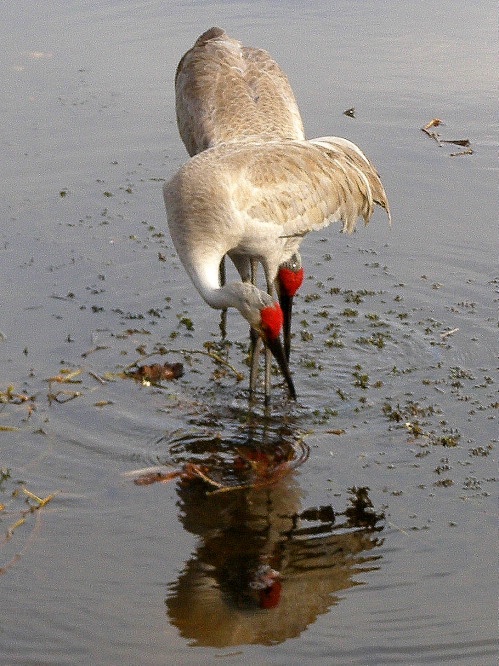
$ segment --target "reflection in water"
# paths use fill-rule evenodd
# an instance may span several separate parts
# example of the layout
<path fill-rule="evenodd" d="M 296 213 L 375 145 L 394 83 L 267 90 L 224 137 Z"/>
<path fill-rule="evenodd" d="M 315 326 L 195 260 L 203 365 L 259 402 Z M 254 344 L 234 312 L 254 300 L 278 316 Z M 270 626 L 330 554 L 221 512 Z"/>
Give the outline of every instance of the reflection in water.
<path fill-rule="evenodd" d="M 237 476 L 239 488 L 226 492 L 209 492 L 213 489 L 198 477 L 179 484 L 181 519 L 186 530 L 200 537 L 199 543 L 178 579 L 171 587 L 166 602 L 169 619 L 192 644 L 219 647 L 250 643 L 269 644 L 281 642 L 299 634 L 339 600 L 335 593 L 360 583 L 353 579 L 360 573 L 375 569 L 379 556 L 367 553 L 382 542 L 377 533 L 383 529 L 383 514 L 375 514 L 366 488 L 350 489 L 349 505 L 339 514 L 330 506 L 300 510 L 302 493 L 293 473 L 279 476 L 274 483 L 246 485 L 241 489 L 241 470 L 233 470 L 236 457 L 232 456 L 229 470 L 224 477 Z M 245 470 L 249 459 L 257 460 L 259 465 L 274 454 L 289 461 L 295 451 L 289 429 L 270 432 L 267 427 L 264 439 L 251 439 L 244 444 Z M 174 444 L 171 450 L 175 458 L 194 456 L 197 465 L 204 454 L 204 460 L 215 456 L 213 439 L 201 440 L 190 437 Z M 218 439 L 217 469 L 221 474 L 222 451 L 231 447 Z M 256 469 L 250 466 L 252 480 Z M 236 447 L 240 453 L 242 446 L 239 442 Z"/>
<path fill-rule="evenodd" d="M 193 421 L 193 427 L 189 432 L 179 431 L 159 441 L 168 444 L 168 458 L 164 462 L 167 466 L 150 468 L 134 479 L 139 486 L 157 482 L 167 482 L 176 478 L 186 481 L 201 479 L 211 486 L 207 492 L 223 492 L 236 490 L 261 488 L 272 484 L 305 462 L 310 451 L 301 437 L 297 436 L 290 424 L 282 416 L 276 425 L 271 417 L 258 417 L 252 412 L 231 409 L 232 418 L 219 420 L 212 414 L 206 419 Z"/>

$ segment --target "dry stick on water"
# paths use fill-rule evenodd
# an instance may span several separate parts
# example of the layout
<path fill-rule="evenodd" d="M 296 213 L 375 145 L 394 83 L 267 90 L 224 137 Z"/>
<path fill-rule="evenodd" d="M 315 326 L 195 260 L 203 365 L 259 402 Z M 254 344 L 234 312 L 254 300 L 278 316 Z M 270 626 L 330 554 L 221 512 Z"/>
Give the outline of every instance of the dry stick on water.
<path fill-rule="evenodd" d="M 107 380 L 101 377 L 94 372 L 93 371 L 89 371 L 88 374 L 101 384 L 104 385 L 107 383 Z"/>
<path fill-rule="evenodd" d="M 82 395 L 80 391 L 69 391 L 61 390 L 54 393 L 52 391 L 52 383 L 81 383 L 81 380 L 74 379 L 81 374 L 83 370 L 81 367 L 73 371 L 61 371 L 61 373 L 46 380 L 49 384 L 49 391 L 47 396 L 50 404 L 54 401 L 62 404 Z M 62 395 L 67 397 L 61 398 L 58 397 Z"/>
<path fill-rule="evenodd" d="M 35 396 L 30 396 L 26 394 L 22 393 L 15 393 L 13 385 L 8 386 L 6 391 L 0 391 L 0 403 L 6 403 L 21 404 L 27 401 L 33 401 Z"/>
<path fill-rule="evenodd" d="M 449 140 L 441 139 L 439 133 L 429 130 L 433 127 L 436 127 L 442 124 L 444 124 L 442 120 L 438 118 L 434 118 L 423 127 L 421 129 L 425 134 L 437 142 L 440 147 L 443 144 L 452 144 L 464 147 L 466 149 L 458 152 L 450 153 L 451 157 L 466 155 L 473 155 L 473 150 L 471 147 L 471 143 L 469 139 L 457 139 Z"/>
<path fill-rule="evenodd" d="M 436 117 L 430 121 L 423 127 L 421 129 L 426 135 L 433 139 L 440 144 L 440 139 L 438 133 L 430 131 L 429 132 L 430 128 L 438 126 L 444 122 Z"/>
<path fill-rule="evenodd" d="M 445 331 L 440 334 L 440 336 L 442 340 L 458 332 L 459 330 L 459 328 L 455 328 L 448 331 Z"/>
<path fill-rule="evenodd" d="M 58 375 L 50 377 L 46 380 L 50 383 L 54 382 L 59 383 L 75 383 L 75 377 L 79 376 L 82 372 L 82 368 L 79 368 L 73 371 L 63 371 Z"/>

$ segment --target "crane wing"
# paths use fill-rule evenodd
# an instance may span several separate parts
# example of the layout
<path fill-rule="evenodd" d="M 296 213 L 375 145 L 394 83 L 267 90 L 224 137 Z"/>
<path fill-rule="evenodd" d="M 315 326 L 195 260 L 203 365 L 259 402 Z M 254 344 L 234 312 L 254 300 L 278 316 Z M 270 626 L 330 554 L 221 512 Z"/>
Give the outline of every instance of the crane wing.
<path fill-rule="evenodd" d="M 237 188 L 233 190 L 234 205 L 255 220 L 276 222 L 283 226 L 283 236 L 302 236 L 310 231 L 319 229 L 337 221 L 343 222 L 343 231 L 350 233 L 360 216 L 367 225 L 376 204 L 385 209 L 390 220 L 389 202 L 379 176 L 375 169 L 355 144 L 335 137 L 325 137 L 317 140 L 297 142 L 273 142 L 241 146 L 237 160 L 240 165 L 242 177 Z"/>
<path fill-rule="evenodd" d="M 212 28 L 200 36 L 193 47 L 180 59 L 175 79 L 177 121 L 181 138 L 191 156 L 214 145 L 258 135 L 262 137 L 268 135 L 275 138 L 304 139 L 303 125 L 296 101 L 287 77 L 266 51 L 243 46 L 219 28 Z"/>

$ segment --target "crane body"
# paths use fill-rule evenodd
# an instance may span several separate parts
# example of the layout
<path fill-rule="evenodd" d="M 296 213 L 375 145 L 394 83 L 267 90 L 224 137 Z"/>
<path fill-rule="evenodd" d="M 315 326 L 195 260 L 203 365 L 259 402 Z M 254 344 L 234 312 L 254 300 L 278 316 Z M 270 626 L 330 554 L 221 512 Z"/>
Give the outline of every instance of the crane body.
<path fill-rule="evenodd" d="M 283 350 L 276 351 L 277 338 L 283 323 L 282 310 L 269 294 L 246 282 L 248 264 L 255 261 L 261 264 L 268 284 L 273 283 L 281 266 L 297 253 L 304 236 L 311 231 L 320 229 L 333 222 L 340 221 L 344 232 L 352 232 L 359 217 L 368 222 L 377 203 L 390 214 L 385 191 L 376 171 L 361 151 L 349 141 L 334 137 L 325 137 L 311 141 L 269 140 L 256 142 L 251 140 L 222 144 L 206 150 L 191 158 L 163 188 L 170 233 L 181 262 L 203 299 L 214 308 L 236 307 L 275 355 L 287 381 L 290 394 L 295 394 Z M 219 278 L 220 263 L 227 254 L 232 258 L 243 280 L 221 285 Z"/>

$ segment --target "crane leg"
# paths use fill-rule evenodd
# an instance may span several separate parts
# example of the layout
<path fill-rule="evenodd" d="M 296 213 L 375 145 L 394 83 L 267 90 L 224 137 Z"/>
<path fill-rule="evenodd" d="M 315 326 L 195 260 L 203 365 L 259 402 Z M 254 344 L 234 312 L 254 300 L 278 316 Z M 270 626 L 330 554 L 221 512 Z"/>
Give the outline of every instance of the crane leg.
<path fill-rule="evenodd" d="M 221 312 L 219 326 L 221 334 L 222 340 L 226 340 L 227 330 L 227 309 L 223 309 Z M 223 286 L 226 284 L 226 274 L 225 257 L 223 257 L 220 264 L 219 269 L 219 277 L 220 285 Z"/>
<path fill-rule="evenodd" d="M 255 394 L 258 372 L 259 357 L 263 342 L 260 336 L 254 329 L 250 329 L 250 384 L 249 388 L 250 398 Z M 270 404 L 271 390 L 272 352 L 269 346 L 265 346 L 264 403 L 267 408 Z M 296 396 L 292 380 L 287 369 L 286 359 L 284 358 L 285 370 L 281 367 L 285 376 L 290 392 L 290 397 L 295 398 Z M 256 287 L 256 282 L 258 261 L 251 258 L 251 283 Z M 274 297 L 274 285 L 266 273 L 266 281 L 267 291 L 270 296 Z"/>
<path fill-rule="evenodd" d="M 272 357 L 270 349 L 267 346 L 265 349 L 265 363 L 264 398 L 264 403 L 266 407 L 270 404 L 271 382 L 271 375 Z"/>
<path fill-rule="evenodd" d="M 250 328 L 250 383 L 249 388 L 250 392 L 250 396 L 255 394 L 258 375 L 258 369 L 260 353 L 262 345 L 262 341 L 258 333 L 254 329 Z"/>
<path fill-rule="evenodd" d="M 250 328 L 250 348 L 249 352 L 250 358 L 250 383 L 249 388 L 251 396 L 255 394 L 258 375 L 258 369 L 260 353 L 262 345 L 262 341 L 259 335 L 254 329 Z M 250 280 L 252 285 L 256 286 L 257 274 L 257 261 L 252 258 L 250 262 L 251 270 Z"/>
<path fill-rule="evenodd" d="M 272 356 L 270 349 L 266 345 L 265 350 L 265 365 L 264 388 L 264 403 L 267 407 L 270 403 L 271 387 L 271 378 Z M 266 274 L 267 291 L 270 296 L 274 296 L 274 284 L 269 279 L 268 275 Z"/>

